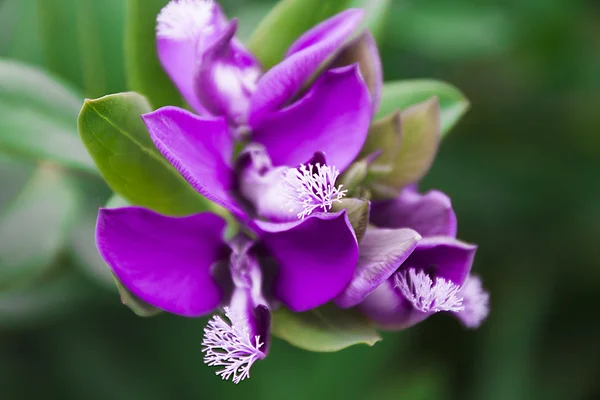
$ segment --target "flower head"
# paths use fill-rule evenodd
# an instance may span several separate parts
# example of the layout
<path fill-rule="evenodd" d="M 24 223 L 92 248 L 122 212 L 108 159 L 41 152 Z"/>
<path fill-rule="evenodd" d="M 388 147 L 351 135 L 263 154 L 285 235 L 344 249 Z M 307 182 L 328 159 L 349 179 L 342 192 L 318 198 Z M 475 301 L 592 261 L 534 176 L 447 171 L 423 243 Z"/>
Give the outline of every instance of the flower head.
<path fill-rule="evenodd" d="M 460 287 L 454 283 L 441 277 L 437 277 L 434 282 L 424 270 L 417 272 L 413 267 L 407 270 L 396 273 L 394 277 L 396 286 L 407 300 L 411 302 L 414 308 L 424 313 L 446 311 L 458 312 L 464 310 L 463 302 L 463 298 L 458 295 Z"/>
<path fill-rule="evenodd" d="M 261 349 L 264 345 L 259 334 L 251 338 L 250 335 L 250 330 L 248 326 L 244 325 L 239 317 L 234 314 L 228 307 L 224 307 L 225 315 L 230 321 L 230 325 L 218 315 L 212 317 L 205 329 L 205 335 L 202 344 L 205 348 L 201 351 L 205 353 L 204 362 L 209 366 L 223 366 L 224 368 L 215 372 L 225 380 L 231 377 L 233 382 L 237 384 L 242 380 L 250 377 L 250 369 L 256 360 L 265 358 L 266 354 Z"/>
<path fill-rule="evenodd" d="M 309 215 L 316 209 L 320 209 L 324 212 L 331 210 L 334 202 L 339 202 L 346 194 L 348 190 L 342 190 L 342 185 L 335 186 L 336 179 L 339 175 L 339 170 L 334 166 L 322 165 L 318 163 L 314 165 L 310 164 L 306 165 L 302 164 L 297 168 L 291 168 L 284 171 L 283 182 L 281 186 L 287 199 L 287 203 L 290 207 L 290 213 L 299 208 L 303 210 L 297 213 L 298 219 L 303 219 Z"/>
<path fill-rule="evenodd" d="M 177 40 L 194 39 L 210 35 L 214 32 L 215 26 L 210 22 L 214 15 L 215 8 L 215 4 L 213 0 L 174 0 L 169 3 L 162 9 L 157 18 L 157 23 L 156 32 L 158 37 Z"/>

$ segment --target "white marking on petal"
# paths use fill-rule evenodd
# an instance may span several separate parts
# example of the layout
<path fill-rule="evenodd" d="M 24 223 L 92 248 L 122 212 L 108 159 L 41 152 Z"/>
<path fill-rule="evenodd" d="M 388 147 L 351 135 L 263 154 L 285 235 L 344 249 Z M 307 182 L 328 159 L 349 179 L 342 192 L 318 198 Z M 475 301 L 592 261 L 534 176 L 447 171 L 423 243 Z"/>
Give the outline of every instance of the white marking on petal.
<path fill-rule="evenodd" d="M 260 336 L 255 336 L 253 344 L 250 337 L 248 325 L 240 324 L 240 319 L 233 315 L 228 307 L 225 307 L 225 316 L 230 320 L 231 326 L 219 316 L 213 316 L 204 331 L 203 345 L 204 361 L 208 366 L 223 366 L 223 369 L 216 371 L 216 375 L 220 376 L 224 380 L 228 380 L 231 376 L 233 382 L 237 384 L 242 380 L 250 377 L 250 369 L 254 362 L 267 356 L 259 348 L 264 345 L 260 341 Z"/>
<path fill-rule="evenodd" d="M 447 311 L 458 312 L 464 310 L 463 302 L 463 298 L 458 296 L 460 287 L 452 282 L 437 276 L 435 284 L 425 271 L 416 272 L 415 268 L 411 268 L 407 271 L 401 271 L 395 275 L 395 283 L 402 293 L 405 298 L 410 301 L 415 308 L 422 312 L 434 312 Z"/>
<path fill-rule="evenodd" d="M 207 35 L 213 32 L 214 26 L 210 24 L 211 19 L 213 15 L 214 5 L 214 0 L 172 0 L 162 9 L 157 18 L 157 36 L 164 38 L 177 40 L 194 39 L 203 34 Z"/>
<path fill-rule="evenodd" d="M 285 171 L 283 177 L 282 189 L 290 207 L 289 212 L 303 210 L 297 213 L 298 219 L 303 219 L 311 214 L 315 209 L 320 208 L 324 211 L 329 211 L 332 207 L 334 202 L 340 202 L 343 197 L 347 194 L 347 190 L 341 190 L 344 185 L 335 186 L 335 182 L 340 173 L 336 166 L 321 165 L 318 163 L 315 165 L 309 164 L 307 165 L 301 164 L 299 168 L 291 168 Z M 316 173 L 312 171 L 316 168 Z"/>
<path fill-rule="evenodd" d="M 464 309 L 456 314 L 459 320 L 468 328 L 472 328 L 473 329 L 479 327 L 486 318 L 489 312 L 489 293 L 483 289 L 481 279 L 476 276 L 469 276 L 466 282 L 460 290 L 459 294 L 463 296 L 464 300 Z"/>

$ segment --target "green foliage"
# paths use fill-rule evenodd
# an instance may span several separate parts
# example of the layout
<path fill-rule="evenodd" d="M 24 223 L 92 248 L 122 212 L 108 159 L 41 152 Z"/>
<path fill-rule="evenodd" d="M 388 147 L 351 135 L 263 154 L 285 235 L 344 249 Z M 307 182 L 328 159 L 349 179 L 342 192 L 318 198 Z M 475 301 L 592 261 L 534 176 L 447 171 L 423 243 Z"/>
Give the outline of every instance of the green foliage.
<path fill-rule="evenodd" d="M 0 290 L 26 285 L 41 276 L 52 268 L 57 256 L 68 240 L 69 232 L 78 214 L 79 195 L 75 189 L 73 184 L 60 168 L 50 164 L 42 164 L 19 194 L 8 207 L 5 207 L 0 217 L 0 266 Z"/>
<path fill-rule="evenodd" d="M 135 93 L 122 93 L 103 97 L 99 99 L 86 101 L 79 115 L 78 126 L 82 140 L 109 186 L 116 192 L 132 204 L 143 206 L 168 215 L 187 215 L 207 210 L 210 202 L 196 192 L 159 152 L 154 145 L 141 118 L 142 114 L 150 112 L 151 108 L 145 98 Z"/>
<path fill-rule="evenodd" d="M 23 64 L 7 60 L 0 60 L 0 132 L 0 150 L 26 156 L 36 160 L 49 160 L 66 166 L 96 172 L 93 163 L 77 135 L 75 118 L 81 105 L 80 97 L 44 72 Z"/>
<path fill-rule="evenodd" d="M 469 108 L 469 102 L 463 94 L 455 87 L 447 83 L 433 80 L 422 79 L 420 80 L 406 80 L 386 83 L 383 88 L 382 99 L 381 104 L 376 114 L 376 118 L 384 117 L 397 110 L 406 108 L 429 99 L 435 95 L 440 103 L 441 134 L 443 138 L 456 124 Z"/>
<path fill-rule="evenodd" d="M 326 305 L 316 309 L 301 313 L 293 313 L 283 307 L 273 312 L 272 333 L 277 336 L 302 349 L 319 352 L 331 352 L 338 351 L 356 344 L 365 344 L 372 346 L 382 338 L 364 317 L 352 310 L 342 310 L 332 305 Z"/>
<path fill-rule="evenodd" d="M 157 108 L 167 105 L 181 105 L 182 101 L 180 94 L 162 68 L 157 56 L 155 30 L 156 26 L 156 17 L 163 6 L 167 4 L 169 0 L 127 0 L 127 15 L 125 37 L 125 66 L 127 73 L 128 88 L 145 96 L 153 107 Z"/>
<path fill-rule="evenodd" d="M 251 50 L 257 57 L 266 71 L 281 60 L 289 47 L 302 33 L 326 19 L 348 8 L 356 7 L 365 9 L 366 13 L 363 28 L 367 28 L 379 33 L 386 14 L 385 10 L 390 4 L 390 0 L 281 0 L 261 22 L 249 40 L 248 45 Z"/>

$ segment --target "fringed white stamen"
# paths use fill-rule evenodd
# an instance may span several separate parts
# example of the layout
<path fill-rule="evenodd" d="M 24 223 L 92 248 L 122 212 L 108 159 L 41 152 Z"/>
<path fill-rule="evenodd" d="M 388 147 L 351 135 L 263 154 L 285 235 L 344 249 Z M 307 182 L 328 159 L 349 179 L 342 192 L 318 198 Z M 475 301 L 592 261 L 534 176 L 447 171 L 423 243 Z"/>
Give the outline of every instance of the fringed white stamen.
<path fill-rule="evenodd" d="M 164 38 L 177 40 L 190 39 L 195 39 L 201 34 L 210 34 L 214 28 L 210 23 L 213 14 L 214 4 L 214 0 L 172 0 L 162 9 L 157 18 L 157 36 Z"/>
<path fill-rule="evenodd" d="M 413 267 L 407 271 L 398 272 L 395 276 L 395 284 L 401 291 L 404 297 L 411 302 L 416 309 L 422 312 L 434 312 L 447 311 L 458 312 L 464 309 L 463 302 L 463 298 L 458 296 L 459 286 L 450 281 L 437 276 L 435 284 L 425 271 L 416 272 Z"/>
<path fill-rule="evenodd" d="M 265 344 L 260 342 L 260 336 L 255 336 L 253 344 L 247 326 L 239 327 L 239 318 L 232 314 L 229 308 L 225 307 L 225 316 L 230 320 L 231 326 L 219 316 L 213 316 L 204 331 L 203 345 L 204 361 L 208 366 L 223 366 L 224 368 L 216 372 L 222 379 L 227 380 L 231 377 L 233 382 L 237 384 L 242 380 L 250 377 L 250 369 L 254 362 L 265 357 L 264 353 L 259 348 Z"/>
<path fill-rule="evenodd" d="M 460 290 L 458 295 L 462 295 L 464 299 L 464 310 L 460 311 L 456 315 L 465 327 L 473 329 L 479 327 L 486 318 L 489 312 L 489 294 L 483 289 L 481 280 L 479 277 L 471 275 Z"/>
<path fill-rule="evenodd" d="M 302 208 L 302 211 L 297 213 L 298 219 L 303 219 L 311 214 L 315 209 L 320 208 L 324 211 L 329 211 L 332 207 L 334 202 L 340 202 L 343 197 L 347 194 L 347 190 L 341 190 L 344 185 L 335 186 L 335 182 L 340 173 L 336 166 L 321 165 L 318 163 L 315 165 L 309 164 L 307 165 L 301 164 L 299 168 L 290 168 L 284 172 L 282 189 L 290 207 L 290 213 Z M 316 168 L 316 174 L 312 171 Z"/>

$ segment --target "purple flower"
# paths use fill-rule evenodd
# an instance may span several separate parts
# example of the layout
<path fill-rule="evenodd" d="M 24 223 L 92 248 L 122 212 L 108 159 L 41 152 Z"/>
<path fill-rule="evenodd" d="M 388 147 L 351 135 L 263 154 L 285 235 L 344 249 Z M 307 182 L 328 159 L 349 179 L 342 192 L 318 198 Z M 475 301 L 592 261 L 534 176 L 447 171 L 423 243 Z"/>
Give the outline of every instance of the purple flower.
<path fill-rule="evenodd" d="M 281 126 L 293 126 L 291 119 L 298 115 L 307 115 L 306 109 L 315 110 L 319 108 L 321 96 L 329 94 L 326 81 L 316 82 L 315 94 L 301 98 L 295 110 L 280 113 L 282 107 L 289 105 L 302 91 L 304 86 L 330 58 L 336 55 L 358 26 L 365 12 L 359 9 L 347 10 L 321 23 L 298 38 L 290 47 L 283 61 L 264 73 L 256 59 L 235 36 L 237 25 L 236 19 L 228 21 L 218 4 L 209 0 L 172 0 L 161 12 L 157 20 L 157 49 L 161 63 L 186 100 L 200 116 L 226 116 L 232 126 L 249 125 L 255 141 L 265 144 L 265 141 L 275 140 Z M 343 92 L 331 92 L 330 96 L 341 101 L 348 100 Z M 359 79 L 356 71 L 339 78 L 348 81 Z M 279 159 L 274 159 L 275 164 L 279 164 Z"/>
<path fill-rule="evenodd" d="M 360 259 L 354 279 L 336 300 L 337 305 L 344 308 L 356 306 L 381 328 L 395 330 L 407 328 L 438 312 L 452 312 L 466 327 L 476 328 L 487 316 L 489 295 L 483 290 L 479 278 L 469 275 L 477 247 L 455 239 L 456 229 L 456 219 L 449 198 L 439 191 L 432 191 L 421 196 L 413 187 L 408 187 L 395 199 L 373 203 L 369 220 L 378 227 L 370 228 L 360 245 Z"/>
<path fill-rule="evenodd" d="M 164 216 L 140 207 L 126 207 L 117 209 L 101 209 L 98 218 L 96 238 L 99 251 L 121 283 L 136 296 L 147 303 L 170 313 L 188 317 L 196 317 L 208 314 L 222 307 L 229 322 L 218 315 L 214 316 L 205 330 L 204 345 L 205 361 L 208 365 L 224 367 L 216 373 L 236 383 L 249 376 L 249 369 L 255 361 L 267 357 L 270 337 L 270 309 L 280 301 L 297 311 L 315 307 L 328 301 L 340 292 L 350 279 L 358 256 L 357 242 L 344 213 L 331 213 L 283 224 L 256 221 L 255 228 L 261 239 L 254 241 L 239 235 L 228 243 L 223 240 L 225 225 L 224 219 L 210 213 L 203 213 L 186 217 L 174 217 Z M 274 260 L 277 265 L 273 285 L 265 285 L 262 269 Z M 329 238 L 332 246 L 321 246 L 323 237 Z M 264 293 L 272 293 L 269 298 Z"/>

